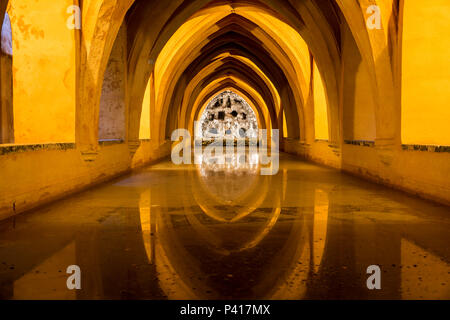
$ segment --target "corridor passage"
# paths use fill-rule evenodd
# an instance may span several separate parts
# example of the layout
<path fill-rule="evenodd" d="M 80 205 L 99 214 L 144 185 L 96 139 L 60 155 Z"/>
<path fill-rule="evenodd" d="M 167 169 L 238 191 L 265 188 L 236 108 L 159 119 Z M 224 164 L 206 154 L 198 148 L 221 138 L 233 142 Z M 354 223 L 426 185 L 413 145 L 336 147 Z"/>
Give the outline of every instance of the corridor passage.
<path fill-rule="evenodd" d="M 327 168 L 282 153 L 278 175 L 260 176 L 257 164 L 233 162 L 227 165 L 210 164 L 177 166 L 167 159 L 125 176 L 33 211 L 2 221 L 0 227 L 0 299 L 321 299 L 450 299 L 450 214 L 448 207 L 430 202 Z M 81 270 L 81 290 L 68 290 L 66 283 L 69 276 L 66 272 L 69 265 L 78 265 Z M 378 265 L 381 271 L 381 289 L 369 290 L 366 283 L 368 278 L 367 267 Z"/>

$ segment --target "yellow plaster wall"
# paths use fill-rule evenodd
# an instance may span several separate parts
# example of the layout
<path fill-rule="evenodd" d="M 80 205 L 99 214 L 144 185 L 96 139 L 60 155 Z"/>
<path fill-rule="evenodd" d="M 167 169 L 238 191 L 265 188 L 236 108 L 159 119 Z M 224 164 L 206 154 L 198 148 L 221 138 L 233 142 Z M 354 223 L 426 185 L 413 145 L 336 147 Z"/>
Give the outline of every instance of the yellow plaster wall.
<path fill-rule="evenodd" d="M 15 0 L 10 0 L 9 12 L 11 19 L 13 42 L 13 86 L 15 143 L 73 142 L 75 138 L 75 102 L 76 76 L 75 53 L 75 31 L 68 28 L 66 24 L 70 16 L 67 12 L 67 8 L 73 4 L 73 0 L 35 0 L 31 1 Z"/>
<path fill-rule="evenodd" d="M 450 2 L 446 0 L 436 0 L 424 2 L 419 0 L 404 0 L 402 54 L 402 144 L 450 145 L 450 93 L 449 89 L 450 85 Z"/>

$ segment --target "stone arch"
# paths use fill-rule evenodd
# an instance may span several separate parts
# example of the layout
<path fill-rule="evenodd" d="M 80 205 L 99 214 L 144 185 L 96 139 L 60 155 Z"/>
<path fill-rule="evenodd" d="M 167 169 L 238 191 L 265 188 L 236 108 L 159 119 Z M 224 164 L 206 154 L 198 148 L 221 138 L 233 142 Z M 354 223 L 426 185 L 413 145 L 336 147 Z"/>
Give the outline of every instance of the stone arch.
<path fill-rule="evenodd" d="M 183 70 L 184 67 L 180 67 L 179 63 L 172 63 L 177 66 L 177 70 Z M 220 30 L 221 32 L 225 32 L 227 31 L 226 26 L 221 26 Z M 189 60 L 184 56 L 183 55 L 183 59 L 180 63 L 183 64 L 183 63 L 187 64 L 188 63 L 184 61 Z M 178 77 L 174 77 L 169 74 L 170 75 L 165 76 L 165 78 L 170 79 L 175 79 Z M 301 74 L 301 71 L 299 67 L 297 70 L 297 74 Z M 301 90 L 297 89 L 292 92 L 296 93 L 300 91 Z M 171 96 L 170 91 L 166 94 L 170 97 Z M 303 104 L 300 102 L 296 104 L 299 105 Z M 205 38 L 207 37 L 198 37 L 201 39 Z M 197 59 L 201 61 L 200 57 Z M 302 128 L 305 126 L 299 126 Z M 296 99 L 301 99 L 300 97 Z M 242 20 L 239 21 L 242 22 Z M 204 28 L 205 30 L 207 29 L 205 28 Z M 235 17 L 234 20 L 236 19 Z M 187 51 L 190 52 L 192 51 Z"/>
<path fill-rule="evenodd" d="M 328 65 L 331 66 L 332 72 L 327 72 L 326 77 L 331 80 L 326 82 L 327 84 L 327 89 L 331 92 L 329 95 L 332 102 L 331 113 L 336 121 L 332 121 L 334 127 L 332 132 L 337 132 L 332 136 L 339 136 L 339 117 L 337 91 L 337 86 L 335 85 L 337 82 L 335 75 L 336 65 L 332 61 L 328 48 L 337 48 L 331 52 L 338 52 L 336 43 L 326 43 L 330 41 L 330 37 L 324 37 L 321 30 L 316 26 L 312 26 L 312 28 L 317 28 L 314 38 L 311 34 L 307 35 L 309 39 L 319 39 L 321 40 L 313 40 L 320 43 L 320 48 L 318 50 L 319 45 L 314 45 L 315 48 L 310 48 L 318 54 L 318 60 L 324 61 L 328 61 Z M 140 57 L 131 58 L 131 64 L 141 61 L 132 68 L 138 69 L 142 73 L 149 74 L 153 70 L 154 66 L 147 67 L 148 61 L 148 54 L 144 57 L 138 58 Z M 288 17 L 292 19 L 297 19 L 296 24 L 289 21 L 289 25 L 294 26 L 296 30 L 303 35 L 306 31 L 304 24 L 299 17 L 295 17 L 291 14 L 287 14 Z M 136 87 L 129 90 L 136 93 L 136 94 L 132 93 L 130 97 L 130 105 L 132 110 L 134 110 L 133 104 L 139 105 L 139 103 L 133 103 L 132 100 L 137 98 L 136 102 L 142 100 L 140 98 L 141 94 L 137 94 L 138 91 L 143 91 L 142 88 L 139 90 Z M 175 30 L 183 23 L 179 17 L 180 15 L 185 14 L 184 19 L 186 19 L 189 15 L 182 11 L 178 11 L 176 15 L 178 23 L 176 27 L 171 27 L 171 30 Z M 280 6 L 286 7 L 286 4 L 277 4 L 276 9 L 284 13 L 291 12 L 293 8 L 289 6 L 289 10 L 280 10 Z M 157 52 L 151 53 L 149 61 L 153 63 L 156 58 Z M 138 50 L 137 47 L 133 51 L 143 55 L 145 50 Z M 326 24 L 326 19 L 322 16 L 321 18 L 324 24 Z M 312 7 L 310 11 L 319 10 L 318 8 Z M 145 72 L 141 71 L 141 67 L 148 70 Z M 265 4 L 269 7 L 275 5 L 272 3 L 270 4 Z M 316 15 L 310 19 L 313 20 L 317 18 Z M 153 44 L 153 48 L 157 48 L 159 46 Z M 170 23 L 176 23 L 172 19 Z M 143 81 L 137 81 L 138 85 Z M 326 50 L 319 50 L 323 48 L 327 48 Z M 188 7 L 192 9 L 192 5 Z M 132 88 L 134 85 L 130 83 Z M 316 37 L 318 33 L 320 36 Z M 164 39 L 167 40 L 168 36 Z M 139 45 L 136 41 L 136 45 Z M 140 63 L 140 67 L 137 66 Z M 139 75 L 135 75 L 136 78 Z"/>
<path fill-rule="evenodd" d="M 185 89 L 179 90 L 184 93 L 183 104 L 186 106 L 189 100 L 194 100 L 203 87 L 212 82 L 218 79 L 231 76 L 236 77 L 242 81 L 247 83 L 257 91 L 265 95 L 265 100 L 269 107 L 269 108 L 274 114 L 277 120 L 279 118 L 275 115 L 279 112 L 280 107 L 275 101 L 275 100 L 266 84 L 260 79 L 255 79 L 253 75 L 250 79 L 247 74 L 253 72 L 242 65 L 244 72 L 236 68 L 235 64 L 225 64 L 220 67 L 220 61 L 209 65 L 205 72 L 206 76 L 203 78 L 204 75 L 200 74 L 196 76 L 192 83 Z M 208 76 L 209 72 L 208 69 L 214 69 L 215 72 Z M 177 105 L 176 101 L 173 105 Z M 191 101 L 188 105 L 192 105 Z M 184 106 L 180 110 L 184 110 Z M 170 114 L 174 114 L 172 111 Z"/>
<path fill-rule="evenodd" d="M 126 86 L 127 74 L 127 34 L 126 25 L 124 22 L 119 31 L 114 43 L 104 75 L 99 110 L 99 129 L 98 136 L 99 140 L 115 140 L 124 141 L 126 137 L 127 90 Z"/>
<path fill-rule="evenodd" d="M 233 8 L 255 5 L 269 10 L 276 9 L 276 16 L 284 21 L 301 35 L 307 43 L 323 75 L 329 101 L 329 108 L 331 132 L 330 140 L 335 143 L 339 143 L 341 135 L 338 86 L 337 82 L 340 66 L 339 52 L 335 30 L 327 23 L 327 19 L 321 11 L 320 5 L 310 0 L 300 3 L 292 4 L 276 1 L 267 1 L 244 3 L 233 3 Z M 140 25 L 140 21 L 130 22 L 133 36 L 129 52 L 129 62 L 130 70 L 129 89 L 130 119 L 139 119 L 139 109 L 145 89 L 145 82 L 138 79 L 148 78 L 154 67 L 154 63 L 164 44 L 184 22 L 189 17 L 207 4 L 211 6 L 217 6 L 218 2 L 202 0 L 193 2 L 179 7 L 173 3 L 167 8 L 157 5 L 151 9 L 155 12 L 151 16 L 158 14 L 160 19 L 145 19 L 156 23 L 152 26 Z M 364 23 L 364 15 L 359 5 L 349 4 L 336 0 L 337 5 L 350 26 L 364 57 L 370 62 L 369 58 L 380 46 L 376 44 L 386 35 L 362 35 L 357 33 L 356 29 Z M 377 88 L 377 92 L 385 91 L 389 101 L 395 101 L 391 83 L 392 73 L 390 68 L 385 67 L 375 68 L 374 84 Z M 121 4 L 116 7 L 112 5 L 115 1 L 107 1 L 100 6 L 94 6 L 99 14 L 95 16 L 108 17 L 124 15 L 133 2 L 128 0 L 126 5 Z M 143 2 L 135 1 L 136 5 L 129 14 L 136 14 L 142 16 L 150 13 Z M 390 125 L 377 120 L 377 132 L 389 131 Z M 384 53 L 378 57 L 377 65 L 391 65 L 385 61 L 389 54 Z M 101 53 L 102 49 L 101 41 L 104 49 L 109 49 L 108 40 L 97 37 Z M 117 30 L 117 22 L 113 22 L 116 27 L 112 27 L 112 23 L 107 23 L 111 28 L 103 25 L 102 30 Z M 143 42 L 143 35 L 153 29 L 150 38 Z M 95 119 L 95 115 L 79 113 L 79 118 L 86 117 Z M 382 106 L 377 108 L 378 112 L 382 109 L 389 113 L 393 108 Z M 389 69 L 387 77 L 382 75 L 387 73 L 378 69 Z M 86 75 L 81 78 L 89 82 L 88 78 L 96 79 Z M 379 141 L 383 140 L 383 133 L 377 135 Z M 87 60 L 96 58 L 92 55 L 87 54 Z M 84 135 L 85 140 L 94 140 L 88 135 Z M 311 119 L 311 114 L 306 113 L 304 118 Z M 383 5 L 384 12 L 389 12 L 388 7 Z M 386 117 L 376 116 L 379 120 Z M 388 79 L 384 85 L 382 79 Z M 136 125 L 131 122 L 128 127 Z M 142 31 L 135 32 L 142 27 Z M 83 9 L 83 13 L 88 12 Z"/>
<path fill-rule="evenodd" d="M 264 101 L 256 92 L 249 93 L 245 88 L 228 78 L 223 79 L 225 80 L 216 81 L 218 82 L 209 88 L 207 86 L 198 96 L 192 108 L 187 108 L 193 110 L 189 116 L 189 120 L 184 121 L 188 125 L 188 129 L 193 133 L 193 122 L 198 119 L 209 102 L 212 98 L 221 92 L 228 90 L 232 91 L 238 94 L 246 100 L 252 108 L 257 118 L 259 128 L 267 129 L 271 127 L 271 119 L 263 113 L 268 113 L 267 106 L 265 106 Z M 195 107 L 196 104 L 199 107 Z"/>
<path fill-rule="evenodd" d="M 119 0 L 88 0 L 83 2 L 82 13 L 82 34 L 80 46 L 80 65 L 78 82 L 80 90 L 78 90 L 76 117 L 76 141 L 82 153 L 89 157 L 96 154 L 98 147 L 98 132 L 99 110 L 102 84 L 104 75 L 112 48 L 118 32 L 126 13 L 134 1 L 130 0 L 121 1 Z"/>
<path fill-rule="evenodd" d="M 398 95 L 395 94 L 394 86 L 393 61 L 389 50 L 392 46 L 392 38 L 396 39 L 394 2 L 390 1 L 377 1 L 373 0 L 360 3 L 342 0 L 336 0 L 349 26 L 364 61 L 369 68 L 372 90 L 375 98 L 376 110 L 376 143 L 380 146 L 390 146 L 399 145 L 399 136 L 395 133 L 399 131 L 400 117 L 400 111 L 398 107 Z M 366 11 L 369 5 L 375 5 L 380 8 L 382 27 L 381 29 L 369 30 L 366 25 L 367 16 Z"/>

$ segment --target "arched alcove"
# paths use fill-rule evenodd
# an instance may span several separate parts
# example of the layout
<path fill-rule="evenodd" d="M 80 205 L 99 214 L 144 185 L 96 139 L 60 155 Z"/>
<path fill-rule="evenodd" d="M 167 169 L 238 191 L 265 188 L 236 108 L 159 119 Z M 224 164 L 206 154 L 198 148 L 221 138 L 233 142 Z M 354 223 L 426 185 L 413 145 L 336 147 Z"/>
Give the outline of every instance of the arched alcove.
<path fill-rule="evenodd" d="M 343 85 L 344 89 L 343 96 L 343 119 L 344 139 L 348 141 L 375 141 L 376 135 L 376 116 L 375 112 L 376 108 L 374 96 L 371 85 L 369 71 L 348 25 L 342 26 L 343 34 L 343 54 L 344 68 Z"/>
<path fill-rule="evenodd" d="M 126 136 L 126 111 L 127 98 L 126 94 L 127 76 L 127 33 L 126 24 L 123 23 L 118 33 L 114 43 L 104 75 L 100 104 L 99 115 L 99 130 L 98 137 L 100 141 L 105 140 L 124 140 Z"/>

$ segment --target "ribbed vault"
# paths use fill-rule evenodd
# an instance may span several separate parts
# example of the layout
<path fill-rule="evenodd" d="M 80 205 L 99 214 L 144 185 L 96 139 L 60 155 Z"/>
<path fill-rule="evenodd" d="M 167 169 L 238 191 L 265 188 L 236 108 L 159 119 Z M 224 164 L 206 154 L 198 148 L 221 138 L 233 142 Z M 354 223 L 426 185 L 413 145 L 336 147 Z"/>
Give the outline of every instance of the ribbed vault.
<path fill-rule="evenodd" d="M 350 30 L 369 74 L 376 107 L 377 140 L 388 144 L 396 138 L 392 122 L 398 122 L 399 111 L 392 106 L 398 98 L 393 94 L 394 79 L 391 75 L 387 81 L 383 74 L 393 75 L 392 62 L 386 49 L 395 41 L 390 35 L 395 26 L 390 22 L 397 13 L 390 6 L 381 5 L 384 27 L 380 32 L 371 33 L 360 25 L 365 22 L 365 5 L 345 1 L 223 0 L 172 1 L 163 4 L 157 1 L 131 0 L 119 5 L 117 1 L 105 0 L 101 2 L 87 1 L 83 6 L 83 23 L 86 30 L 86 55 L 80 58 L 91 74 L 81 74 L 81 88 L 77 113 L 77 142 L 81 149 L 94 150 L 97 141 L 98 101 L 101 84 L 100 78 L 105 68 L 111 48 L 120 25 L 125 23 L 127 30 L 128 55 L 127 108 L 127 140 L 131 146 L 139 141 L 142 103 L 150 78 L 152 87 L 151 108 L 151 137 L 160 144 L 164 144 L 174 128 L 192 128 L 192 123 L 208 99 L 227 87 L 239 90 L 258 112 L 258 117 L 265 127 L 283 130 L 282 136 L 310 145 L 314 140 L 314 106 L 312 73 L 315 62 L 323 80 L 327 105 L 329 142 L 339 148 L 342 143 L 342 32 L 344 24 Z M 383 105 L 379 102 L 383 95 Z"/>

